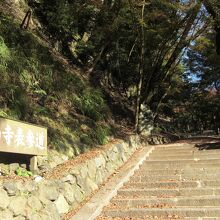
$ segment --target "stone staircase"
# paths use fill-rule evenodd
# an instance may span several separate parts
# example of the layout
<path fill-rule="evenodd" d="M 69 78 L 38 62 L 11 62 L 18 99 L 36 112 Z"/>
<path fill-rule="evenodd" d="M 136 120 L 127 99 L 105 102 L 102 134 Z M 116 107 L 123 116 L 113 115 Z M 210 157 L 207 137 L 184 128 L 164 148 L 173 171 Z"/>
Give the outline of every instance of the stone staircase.
<path fill-rule="evenodd" d="M 102 214 L 95 220 L 104 220 L 113 219 L 117 220 L 166 219 L 220 219 L 220 150 L 206 150 L 200 151 L 192 145 L 186 144 L 185 146 L 171 145 L 166 147 L 162 146 L 155 147 L 155 149 L 150 156 L 141 166 L 124 186 L 118 191 L 117 196 L 112 199 L 110 204 L 104 208 Z"/>

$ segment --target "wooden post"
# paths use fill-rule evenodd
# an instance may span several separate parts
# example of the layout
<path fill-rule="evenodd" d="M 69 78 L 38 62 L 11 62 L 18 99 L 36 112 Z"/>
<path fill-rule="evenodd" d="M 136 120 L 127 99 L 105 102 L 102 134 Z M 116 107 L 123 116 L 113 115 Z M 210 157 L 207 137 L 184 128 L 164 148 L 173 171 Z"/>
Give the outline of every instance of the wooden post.
<path fill-rule="evenodd" d="M 21 29 L 28 29 L 30 22 L 30 21 L 32 17 L 32 9 L 29 9 L 24 18 L 20 26 Z"/>
<path fill-rule="evenodd" d="M 32 158 L 31 156 L 30 163 L 30 171 L 34 174 L 36 174 L 37 168 L 37 156 L 33 156 Z"/>

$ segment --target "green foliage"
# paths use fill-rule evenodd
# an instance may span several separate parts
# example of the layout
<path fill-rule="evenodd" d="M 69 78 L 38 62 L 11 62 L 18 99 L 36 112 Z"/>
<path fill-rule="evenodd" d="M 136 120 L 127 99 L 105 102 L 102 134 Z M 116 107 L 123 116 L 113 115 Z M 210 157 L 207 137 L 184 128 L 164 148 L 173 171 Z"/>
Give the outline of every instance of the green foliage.
<path fill-rule="evenodd" d="M 212 129 L 216 130 L 220 125 L 220 120 L 219 107 L 220 101 L 219 97 L 220 85 L 220 56 L 216 54 L 215 45 L 215 36 L 213 32 L 207 30 L 203 35 L 198 38 L 190 48 L 188 52 L 188 58 L 185 63 L 187 68 L 186 78 L 189 85 L 189 93 L 187 98 L 187 102 L 188 106 L 185 116 L 188 116 L 188 124 L 192 130 L 195 129 L 199 130 L 206 129 Z"/>
<path fill-rule="evenodd" d="M 192 31 L 195 27 L 195 22 L 201 6 L 200 2 L 195 6 L 192 2 L 184 1 L 149 0 L 145 6 L 144 13 L 142 17 L 142 2 L 132 0 L 130 1 L 105 1 L 101 2 L 95 1 L 76 1 L 56 0 L 52 2 L 48 0 L 41 0 L 36 12 L 47 30 L 55 41 L 59 41 L 62 51 L 73 61 L 90 68 L 103 72 L 112 77 L 113 84 L 118 91 L 126 93 L 130 87 L 136 87 L 139 79 L 139 70 L 141 45 L 144 45 L 143 86 L 141 93 L 141 102 L 146 102 L 152 110 L 156 111 L 169 86 L 170 78 L 177 73 L 173 68 L 183 50 L 190 41 L 189 36 L 191 33 L 196 35 L 196 31 Z M 81 113 L 87 116 L 97 119 L 100 117 L 96 110 L 96 106 L 89 104 L 94 98 L 84 94 L 75 100 Z M 201 24 L 207 19 L 203 18 Z M 142 27 L 144 32 L 140 35 Z M 132 99 L 137 98 L 133 95 Z M 143 36 L 144 42 L 141 42 Z M 85 40 L 83 36 L 87 36 Z"/>
<path fill-rule="evenodd" d="M 4 41 L 4 40 L 0 35 L 0 64 L 3 65 L 7 65 L 5 64 L 9 61 L 10 57 L 10 52 Z"/>
<path fill-rule="evenodd" d="M 90 146 L 94 146 L 92 145 L 97 144 L 102 145 L 107 143 L 108 142 L 108 138 L 111 133 L 109 127 L 107 125 L 101 124 L 102 125 L 98 124 L 93 127 L 95 128 L 93 128 L 86 133 L 88 134 L 82 134 L 80 138 L 81 142 Z"/>
<path fill-rule="evenodd" d="M 94 120 L 98 121 L 102 120 L 106 109 L 106 106 L 103 99 L 102 94 L 100 90 L 89 89 L 85 89 L 81 95 L 81 96 L 75 98 L 75 100 L 74 100 L 76 104 L 75 104 L 81 113 L 89 117 Z"/>
<path fill-rule="evenodd" d="M 45 27 L 55 41 L 57 40 L 61 43 L 62 50 L 70 58 L 79 63 L 100 73 L 100 79 L 107 79 L 106 87 L 111 87 L 124 97 L 128 92 L 130 88 L 134 88 L 134 92 L 127 103 L 132 104 L 136 103 L 136 87 L 140 78 L 144 79 L 143 80 L 140 97 L 140 102 L 148 105 L 155 115 L 160 114 L 170 117 L 175 117 L 174 106 L 180 104 L 175 96 L 179 98 L 186 95 L 183 91 L 185 82 L 181 79 L 185 70 L 179 59 L 184 55 L 183 51 L 189 46 L 191 38 L 193 39 L 198 33 L 197 31 L 208 21 L 207 14 L 201 6 L 201 2 L 185 1 L 150 0 L 146 2 L 143 12 L 142 1 L 104 1 L 100 2 L 96 1 L 76 1 L 56 0 L 52 2 L 48 0 L 40 0 L 41 5 L 37 8 L 36 13 L 43 23 Z M 77 91 L 70 99 L 77 112 L 96 121 L 103 120 L 105 109 L 102 98 L 99 93 L 85 89 L 83 85 L 79 85 Z M 59 90 L 63 88 L 66 82 L 71 82 L 67 76 L 63 77 L 68 80 L 60 80 L 59 76 L 54 76 L 55 81 L 59 81 L 59 85 L 56 85 Z M 143 53 L 143 76 L 140 77 L 141 57 L 141 50 Z M 89 143 L 91 139 L 88 134 L 81 137 L 84 142 Z M 46 95 L 49 89 L 44 89 L 40 86 L 39 94 Z M 72 87 L 77 87 L 76 83 L 67 83 Z M 97 133 L 101 136 L 105 133 L 97 129 Z M 210 60 L 217 60 L 216 56 L 211 56 Z M 88 37 L 85 41 L 83 37 L 86 32 Z M 204 15 L 201 19 L 200 13 Z M 66 96 L 70 96 L 67 91 Z M 96 74 L 90 74 L 91 77 Z M 212 78 L 209 82 L 213 82 Z"/>
<path fill-rule="evenodd" d="M 2 76 L 1 77 L 2 82 L 0 84 L 0 88 L 3 87 L 4 84 L 7 83 L 8 79 L 8 75 L 6 73 L 7 65 L 10 58 L 10 51 L 8 47 L 6 45 L 3 38 L 0 35 L 0 71 Z"/>
<path fill-rule="evenodd" d="M 25 170 L 19 167 L 16 171 L 15 170 L 16 175 L 23 177 L 28 177 L 33 176 L 32 172 Z"/>
<path fill-rule="evenodd" d="M 110 133 L 110 131 L 108 127 L 109 126 L 103 125 L 97 125 L 95 129 L 94 138 L 98 144 L 102 145 L 107 143 L 108 141 L 108 137 Z"/>
<path fill-rule="evenodd" d="M 140 104 L 145 103 L 154 113 L 156 119 L 157 114 L 165 116 L 166 120 L 184 124 L 192 115 L 197 119 L 206 116 L 204 112 L 212 108 L 215 109 L 219 99 L 212 97 L 212 101 L 208 102 L 209 95 L 205 92 L 214 85 L 219 87 L 219 57 L 214 54 L 214 40 L 206 37 L 196 39 L 191 51 L 190 63 L 188 67 L 191 72 L 200 73 L 201 83 L 198 93 L 189 81 L 183 79 L 183 74 L 185 70 L 182 57 L 191 40 L 196 38 L 199 30 L 208 20 L 207 14 L 201 6 L 201 1 L 188 1 L 149 0 L 146 5 L 142 5 L 143 1 L 92 1 L 40 0 L 33 9 L 35 14 L 41 22 L 42 28 L 49 37 L 52 46 L 58 45 L 58 51 L 67 56 L 71 62 L 93 70 L 89 75 L 91 81 L 98 87 L 95 76 L 100 75 L 98 80 L 106 91 L 114 95 L 117 94 L 119 100 L 126 104 L 126 109 L 133 111 L 137 96 L 137 83 L 142 79 L 142 85 L 140 89 Z M 85 151 L 86 146 L 106 143 L 110 130 L 106 124 L 108 112 L 101 89 L 94 89 L 90 87 L 88 82 L 76 74 L 72 67 L 65 68 L 65 62 L 61 62 L 41 40 L 29 31 L 22 31 L 14 20 L 0 13 L 0 21 L 1 36 L 0 41 L 0 67 L 2 71 L 0 86 L 0 103 L 4 112 L 9 116 L 41 123 L 48 126 L 49 140 L 50 147 L 62 150 L 75 149 L 75 154 Z M 161 131 L 167 130 L 166 124 L 155 128 Z M 133 91 L 129 100 L 125 100 L 131 87 Z M 178 114 L 180 108 L 187 109 L 189 104 L 193 107 Z M 205 14 L 202 18 L 199 14 Z M 82 129 L 81 124 L 86 125 Z M 199 96 L 202 91 L 202 98 Z"/>
<path fill-rule="evenodd" d="M 5 111 L 4 111 L 0 109 L 0 117 L 6 117 L 7 119 L 8 115 Z"/>
<path fill-rule="evenodd" d="M 82 134 L 80 137 L 80 141 L 84 144 L 90 146 L 94 145 L 95 144 L 92 139 L 88 134 Z"/>
<path fill-rule="evenodd" d="M 86 149 L 93 147 L 97 144 L 105 143 L 107 132 L 104 133 L 101 129 L 97 129 L 95 125 L 97 121 L 104 122 L 106 115 L 106 107 L 101 90 L 94 89 L 84 80 L 68 66 L 68 68 L 51 53 L 49 48 L 35 35 L 30 32 L 21 30 L 18 23 L 15 23 L 13 19 L 0 12 L 0 24 L 1 34 L 0 43 L 0 64 L 1 71 L 0 92 L 0 101 L 1 107 L 0 112 L 0 116 L 19 119 L 43 125 L 48 127 L 48 141 L 49 147 L 66 153 L 71 156 L 80 154 Z M 81 123 L 85 123 L 88 127 L 87 138 L 83 136 L 80 129 Z M 19 169 L 16 174 L 24 176 L 28 175 Z M 78 110 L 78 115 L 75 114 L 75 110 Z"/>

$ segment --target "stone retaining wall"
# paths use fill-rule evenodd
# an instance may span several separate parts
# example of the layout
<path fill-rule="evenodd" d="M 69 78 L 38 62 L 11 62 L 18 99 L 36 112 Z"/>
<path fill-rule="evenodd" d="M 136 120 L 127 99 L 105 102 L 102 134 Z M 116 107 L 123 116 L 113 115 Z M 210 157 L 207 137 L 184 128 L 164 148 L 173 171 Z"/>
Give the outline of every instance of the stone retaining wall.
<path fill-rule="evenodd" d="M 119 141 L 110 145 L 108 148 L 104 148 L 98 155 L 79 164 L 72 166 L 67 173 L 56 179 L 39 179 L 24 181 L 20 180 L 4 179 L 0 180 L 0 219 L 9 220 L 15 219 L 18 220 L 56 220 L 61 219 L 62 215 L 63 215 L 75 207 L 93 192 L 102 183 L 118 168 L 125 163 L 132 154 L 141 146 L 139 138 L 136 136 L 131 136 L 125 141 Z"/>
<path fill-rule="evenodd" d="M 147 142 L 151 145 L 155 145 L 166 144 L 171 143 L 171 139 L 169 137 L 165 137 L 162 135 L 151 135 L 147 138 Z"/>

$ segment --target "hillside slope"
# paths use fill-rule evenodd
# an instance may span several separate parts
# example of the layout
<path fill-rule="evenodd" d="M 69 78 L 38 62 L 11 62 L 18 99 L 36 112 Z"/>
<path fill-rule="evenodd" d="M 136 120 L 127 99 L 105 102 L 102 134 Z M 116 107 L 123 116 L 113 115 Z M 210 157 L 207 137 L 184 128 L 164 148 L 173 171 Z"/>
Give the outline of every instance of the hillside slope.
<path fill-rule="evenodd" d="M 27 8 L 24 4 L 22 9 L 17 3 L 8 4 L 9 1 L 4 1 L 0 3 L 0 71 L 1 75 L 0 88 L 0 116 L 27 121 L 48 127 L 49 149 L 55 149 L 64 153 L 71 157 L 80 154 L 94 145 L 106 143 L 113 130 L 109 124 L 110 111 L 104 100 L 102 90 L 91 87 L 88 81 L 80 75 L 80 70 L 68 64 L 67 60 L 60 54 L 51 48 L 50 42 L 44 40 L 35 23 L 31 25 L 31 29 L 27 30 L 20 29 L 21 22 Z"/>

